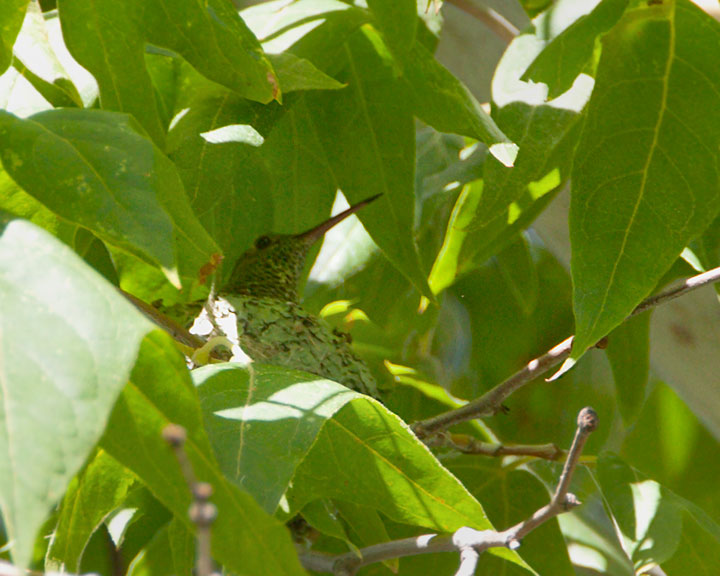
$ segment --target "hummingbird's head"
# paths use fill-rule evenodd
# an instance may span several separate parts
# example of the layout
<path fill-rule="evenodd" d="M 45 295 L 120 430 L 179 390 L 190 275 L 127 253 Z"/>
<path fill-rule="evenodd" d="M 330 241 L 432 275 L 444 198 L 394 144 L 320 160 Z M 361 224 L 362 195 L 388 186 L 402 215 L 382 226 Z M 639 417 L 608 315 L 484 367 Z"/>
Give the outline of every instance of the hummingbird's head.
<path fill-rule="evenodd" d="M 300 234 L 272 234 L 259 236 L 236 263 L 230 278 L 222 292 L 229 294 L 237 294 L 250 296 L 275 298 L 283 301 L 298 302 L 298 288 L 307 255 L 312 245 L 331 228 L 364 206 L 376 199 L 380 195 L 376 195 L 352 206 L 346 210 L 311 229 Z"/>

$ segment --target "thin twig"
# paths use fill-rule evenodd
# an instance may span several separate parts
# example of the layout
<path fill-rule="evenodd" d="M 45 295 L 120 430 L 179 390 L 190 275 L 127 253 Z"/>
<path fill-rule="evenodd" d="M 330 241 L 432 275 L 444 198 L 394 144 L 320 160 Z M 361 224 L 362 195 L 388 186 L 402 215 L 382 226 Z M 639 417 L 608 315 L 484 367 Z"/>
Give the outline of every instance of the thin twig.
<path fill-rule="evenodd" d="M 427 439 L 426 444 L 433 447 L 447 446 L 466 454 L 476 454 L 494 457 L 511 456 L 527 456 L 554 461 L 559 460 L 565 456 L 566 452 L 553 443 L 543 444 L 504 444 L 483 442 L 472 436 L 464 434 L 455 434 L 441 433 Z"/>
<path fill-rule="evenodd" d="M 467 420 L 492 416 L 501 410 L 502 402 L 517 390 L 568 358 L 571 351 L 573 336 L 570 336 L 539 357 L 531 361 L 519 371 L 478 398 L 461 407 L 415 423 L 411 427 L 419 438 L 425 438 Z M 659 305 L 663 304 L 697 289 L 720 281 L 720 267 L 687 279 L 679 285 L 648 298 L 639 304 L 628 317 L 628 319 Z"/>
<path fill-rule="evenodd" d="M 132 304 L 150 320 L 167 332 L 177 341 L 193 349 L 200 349 L 205 343 L 201 338 L 189 332 L 186 328 L 137 297 L 121 289 L 118 289 Z"/>
<path fill-rule="evenodd" d="M 195 474 L 189 459 L 184 449 L 187 434 L 184 428 L 175 424 L 169 424 L 163 430 L 163 437 L 173 450 L 181 468 L 184 477 L 193 496 L 193 502 L 188 513 L 190 520 L 196 525 L 196 556 L 195 575 L 200 576 L 210 576 L 214 575 L 211 551 L 211 527 L 217 514 L 217 509 L 210 501 L 213 491 L 212 487 L 209 483 L 197 482 Z"/>
<path fill-rule="evenodd" d="M 519 30 L 503 16 L 488 6 L 476 4 L 469 0 L 445 0 L 444 3 L 452 5 L 480 21 L 484 24 L 501 39 L 508 45 L 519 34 Z"/>
<path fill-rule="evenodd" d="M 502 547 L 517 549 L 526 535 L 546 521 L 579 505 L 578 499 L 568 492 L 573 473 L 578 464 L 586 441 L 589 435 L 597 426 L 597 416 L 591 408 L 584 408 L 579 414 L 576 432 L 555 491 L 549 504 L 536 511 L 531 517 L 501 532 L 493 530 L 477 530 L 467 527 L 461 528 L 452 534 L 430 534 L 382 543 L 360 549 L 358 553 L 352 552 L 334 556 L 315 552 L 307 552 L 300 555 L 301 563 L 306 569 L 323 573 L 331 573 L 337 576 L 353 576 L 361 568 L 367 565 L 396 558 L 432 553 L 456 551 L 460 553 L 461 563 L 455 576 L 468 576 L 473 573 L 480 554 L 491 548 Z"/>

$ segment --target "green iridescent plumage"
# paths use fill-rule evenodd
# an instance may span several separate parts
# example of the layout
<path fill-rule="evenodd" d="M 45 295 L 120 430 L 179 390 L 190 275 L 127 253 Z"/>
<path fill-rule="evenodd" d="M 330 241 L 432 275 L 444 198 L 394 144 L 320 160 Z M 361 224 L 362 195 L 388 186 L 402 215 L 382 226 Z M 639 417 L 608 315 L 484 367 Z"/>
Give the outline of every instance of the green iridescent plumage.
<path fill-rule="evenodd" d="M 377 396 L 376 383 L 367 367 L 351 348 L 348 335 L 332 329 L 324 320 L 305 311 L 299 304 L 298 287 L 307 255 L 312 244 L 333 226 L 377 197 L 373 197 L 354 206 L 305 233 L 294 235 L 268 235 L 257 238 L 253 246 L 240 257 L 227 284 L 220 294 L 233 306 L 237 319 L 239 344 L 253 360 L 282 365 L 312 373 L 336 381 L 365 394 Z"/>

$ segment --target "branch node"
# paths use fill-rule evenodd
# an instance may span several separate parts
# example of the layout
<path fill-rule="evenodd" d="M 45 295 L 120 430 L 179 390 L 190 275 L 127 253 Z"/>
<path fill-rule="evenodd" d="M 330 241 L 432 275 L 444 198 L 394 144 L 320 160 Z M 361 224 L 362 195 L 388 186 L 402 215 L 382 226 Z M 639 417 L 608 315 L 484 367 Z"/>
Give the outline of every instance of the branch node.
<path fill-rule="evenodd" d="M 584 433 L 588 433 L 593 432 L 597 428 L 598 424 L 598 416 L 596 412 L 590 407 L 584 407 L 580 412 L 578 416 L 577 425 Z"/>
<path fill-rule="evenodd" d="M 162 434 L 164 439 L 171 447 L 176 448 L 183 446 L 186 440 L 187 435 L 185 429 L 181 426 L 172 423 L 169 424 L 163 429 Z"/>
<path fill-rule="evenodd" d="M 574 494 L 568 492 L 565 496 L 563 503 L 563 507 L 564 511 L 568 511 L 572 509 L 581 505 L 582 503 L 578 497 Z"/>
<path fill-rule="evenodd" d="M 507 542 L 506 544 L 507 548 L 513 551 L 515 551 L 521 547 L 521 540 L 518 539 L 514 537 L 510 537 Z"/>

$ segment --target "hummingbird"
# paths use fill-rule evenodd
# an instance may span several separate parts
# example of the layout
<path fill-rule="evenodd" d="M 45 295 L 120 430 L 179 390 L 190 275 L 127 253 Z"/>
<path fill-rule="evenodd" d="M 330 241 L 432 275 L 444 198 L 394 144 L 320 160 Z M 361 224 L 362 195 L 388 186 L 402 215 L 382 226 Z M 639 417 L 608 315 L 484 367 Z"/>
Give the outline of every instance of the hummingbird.
<path fill-rule="evenodd" d="M 377 385 L 367 366 L 352 349 L 349 335 L 332 328 L 327 322 L 303 309 L 299 301 L 299 284 L 309 250 L 330 229 L 380 196 L 376 195 L 360 202 L 301 234 L 272 234 L 258 236 L 250 247 L 237 261 L 228 281 L 218 294 L 233 307 L 237 320 L 238 341 L 244 352 L 255 361 L 281 365 L 315 374 L 333 380 L 361 393 L 377 397 Z"/>

